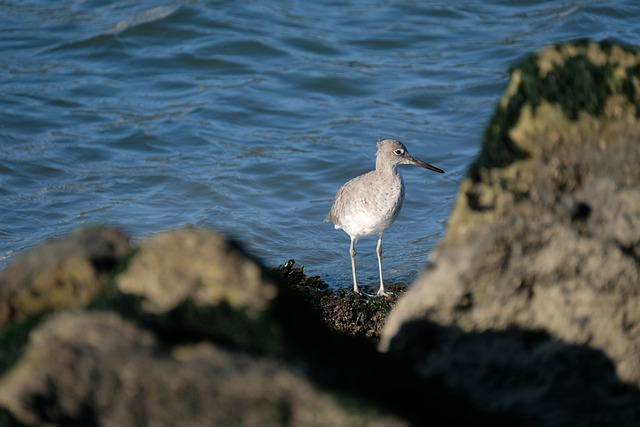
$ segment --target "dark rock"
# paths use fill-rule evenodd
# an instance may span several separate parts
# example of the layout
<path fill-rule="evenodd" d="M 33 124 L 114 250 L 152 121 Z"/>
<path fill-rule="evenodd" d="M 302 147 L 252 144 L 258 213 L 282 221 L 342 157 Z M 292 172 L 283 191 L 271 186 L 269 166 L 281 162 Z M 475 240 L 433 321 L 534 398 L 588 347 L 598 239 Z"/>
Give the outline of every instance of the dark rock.
<path fill-rule="evenodd" d="M 303 266 L 294 267 L 296 261 L 290 260 L 274 270 L 274 273 L 287 287 L 297 291 L 301 296 L 318 314 L 329 328 L 336 331 L 367 339 L 374 343 L 378 342 L 380 334 L 389 313 L 407 287 L 401 284 L 388 285 L 389 296 L 384 297 L 376 297 L 372 298 L 360 293 L 356 293 L 348 289 L 342 289 L 335 293 L 330 289 L 328 285 L 317 276 L 309 277 L 305 275 Z M 376 289 L 370 291 L 364 287 L 363 291 L 375 295 Z"/>
<path fill-rule="evenodd" d="M 532 425 L 640 425 L 640 173 L 640 52 L 613 45 L 582 42 L 553 46 L 528 57 L 512 71 L 512 79 L 485 134 L 482 152 L 462 183 L 445 238 L 433 252 L 431 265 L 400 301 L 389 317 L 380 348 L 393 353 L 409 355 L 424 378 L 438 377 L 482 408 L 512 410 Z"/>
<path fill-rule="evenodd" d="M 165 349 L 158 344 L 153 334 L 140 329 L 114 313 L 71 311 L 55 315 L 34 330 L 22 361 L 0 382 L 0 403 L 24 423 L 62 425 L 115 425 L 134 426 L 232 425 L 236 426 L 327 425 L 343 426 L 358 425 L 404 425 L 391 417 L 372 412 L 367 415 L 351 413 L 335 397 L 312 386 L 304 376 L 274 360 L 263 358 L 254 358 L 242 353 L 233 352 L 206 342 Z"/>

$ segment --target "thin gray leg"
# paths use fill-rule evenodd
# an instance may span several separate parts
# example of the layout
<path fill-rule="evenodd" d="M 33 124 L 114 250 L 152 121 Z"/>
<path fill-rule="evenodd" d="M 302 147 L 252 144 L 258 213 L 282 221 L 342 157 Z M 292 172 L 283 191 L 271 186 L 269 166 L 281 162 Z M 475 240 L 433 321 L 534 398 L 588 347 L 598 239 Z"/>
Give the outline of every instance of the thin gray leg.
<path fill-rule="evenodd" d="M 378 296 L 386 296 L 387 294 L 385 293 L 384 286 L 383 278 L 382 261 L 381 257 L 382 255 L 382 233 L 380 233 L 377 245 L 376 250 L 378 261 L 380 280 L 380 287 L 378 292 L 377 293 Z"/>
<path fill-rule="evenodd" d="M 355 243 L 355 239 L 351 236 L 350 252 L 353 280 L 354 292 L 359 293 L 358 284 L 357 286 L 356 269 L 356 263 L 355 256 L 356 258 L 356 253 L 354 245 Z"/>

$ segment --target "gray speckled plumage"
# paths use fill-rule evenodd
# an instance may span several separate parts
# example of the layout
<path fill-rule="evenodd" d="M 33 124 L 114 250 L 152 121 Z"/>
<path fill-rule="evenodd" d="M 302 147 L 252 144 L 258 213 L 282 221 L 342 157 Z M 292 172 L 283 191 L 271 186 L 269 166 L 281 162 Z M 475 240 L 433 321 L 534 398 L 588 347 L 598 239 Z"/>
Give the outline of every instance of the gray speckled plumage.
<path fill-rule="evenodd" d="M 396 166 L 404 164 L 414 164 L 433 171 L 444 173 L 442 170 L 409 155 L 404 145 L 399 141 L 391 139 L 386 139 L 379 142 L 376 157 L 376 169 L 352 179 L 342 186 L 336 195 L 331 209 L 324 221 L 334 223 L 335 228 L 344 230 L 351 238 L 350 252 L 352 265 L 354 291 L 359 292 L 356 278 L 355 253 L 354 243 L 360 238 L 368 235 L 379 234 L 377 249 L 380 279 L 380 287 L 377 295 L 385 295 L 382 273 L 381 256 L 382 233 L 394 222 L 401 208 L 404 198 L 404 182 Z"/>

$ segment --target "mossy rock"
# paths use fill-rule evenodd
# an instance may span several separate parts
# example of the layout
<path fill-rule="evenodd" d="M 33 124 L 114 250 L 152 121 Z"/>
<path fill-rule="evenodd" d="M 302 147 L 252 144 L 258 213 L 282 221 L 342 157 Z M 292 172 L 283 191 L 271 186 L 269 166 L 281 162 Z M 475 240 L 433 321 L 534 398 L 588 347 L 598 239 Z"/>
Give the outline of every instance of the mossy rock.
<path fill-rule="evenodd" d="M 481 179 L 481 168 L 504 167 L 514 161 L 525 158 L 530 154 L 530 150 L 514 141 L 509 134 L 519 121 L 524 108 L 528 106 L 535 115 L 537 108 L 546 103 L 558 105 L 564 117 L 572 121 L 578 120 L 583 113 L 596 117 L 612 114 L 605 109 L 610 98 L 621 98 L 617 101 L 623 109 L 630 110 L 635 117 L 640 117 L 640 53 L 636 50 L 607 42 L 599 43 L 582 40 L 574 43 L 553 45 L 542 51 L 529 55 L 519 64 L 511 69 L 511 81 L 495 111 L 494 116 L 484 135 L 481 154 L 471 168 L 470 177 L 475 180 Z"/>
<path fill-rule="evenodd" d="M 330 329 L 334 331 L 364 338 L 370 341 L 377 342 L 388 315 L 400 296 L 406 289 L 406 285 L 396 284 L 388 287 L 389 295 L 385 297 L 371 297 L 360 293 L 356 293 L 349 289 L 341 289 L 335 292 L 329 288 L 328 284 L 316 276 L 307 276 L 304 272 L 304 266 L 295 267 L 295 260 L 290 260 L 274 270 L 274 274 L 289 287 L 301 296 L 316 312 Z"/>
<path fill-rule="evenodd" d="M 573 191 L 579 188 L 585 171 L 575 169 L 571 162 L 578 156 L 593 156 L 589 149 L 607 150 L 625 143 L 624 134 L 636 135 L 640 127 L 640 51 L 606 42 L 600 43 L 579 41 L 573 43 L 554 45 L 528 56 L 511 69 L 511 79 L 483 136 L 481 152 L 470 168 L 467 178 L 462 182 L 449 223 L 446 241 L 461 240 L 470 233 L 477 233 L 507 212 L 516 211 L 532 217 L 538 215 L 566 190 Z"/>

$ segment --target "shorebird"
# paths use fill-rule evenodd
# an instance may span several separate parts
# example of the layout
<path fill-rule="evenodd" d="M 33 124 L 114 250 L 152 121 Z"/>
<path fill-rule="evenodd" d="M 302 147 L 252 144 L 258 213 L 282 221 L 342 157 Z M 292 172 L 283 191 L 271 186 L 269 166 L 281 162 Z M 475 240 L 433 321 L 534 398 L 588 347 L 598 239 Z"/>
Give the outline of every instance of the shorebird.
<path fill-rule="evenodd" d="M 370 235 L 378 234 L 378 241 L 376 249 L 380 279 L 380 286 L 377 296 L 385 296 L 381 256 L 382 252 L 382 234 L 395 220 L 403 203 L 404 195 L 404 184 L 401 174 L 397 169 L 397 165 L 411 164 L 440 173 L 445 172 L 438 168 L 411 156 L 404 145 L 399 141 L 392 139 L 386 139 L 378 142 L 378 149 L 376 155 L 376 169 L 352 179 L 342 186 L 336 194 L 331 210 L 324 221 L 333 223 L 335 228 L 344 230 L 351 237 L 350 252 L 353 280 L 353 288 L 355 292 L 359 293 L 356 275 L 355 244 L 359 238 Z"/>

